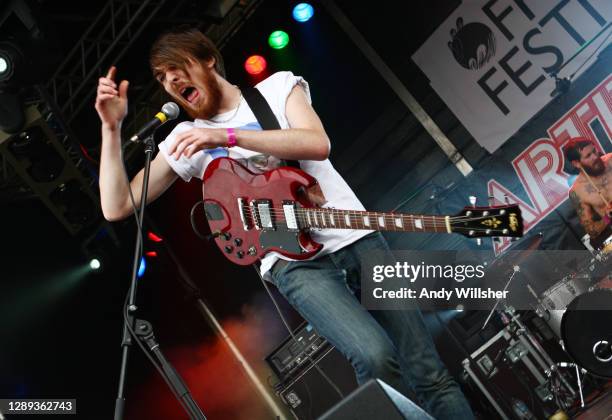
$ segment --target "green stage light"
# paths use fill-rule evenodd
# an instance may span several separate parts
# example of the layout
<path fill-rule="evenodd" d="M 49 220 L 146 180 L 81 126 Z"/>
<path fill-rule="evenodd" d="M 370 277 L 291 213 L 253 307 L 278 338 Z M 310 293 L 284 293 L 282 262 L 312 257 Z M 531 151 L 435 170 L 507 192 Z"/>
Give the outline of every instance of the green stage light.
<path fill-rule="evenodd" d="M 272 32 L 268 39 L 269 46 L 275 49 L 281 49 L 288 45 L 289 41 L 289 37 L 287 33 L 283 31 L 278 30 L 273 32 Z"/>

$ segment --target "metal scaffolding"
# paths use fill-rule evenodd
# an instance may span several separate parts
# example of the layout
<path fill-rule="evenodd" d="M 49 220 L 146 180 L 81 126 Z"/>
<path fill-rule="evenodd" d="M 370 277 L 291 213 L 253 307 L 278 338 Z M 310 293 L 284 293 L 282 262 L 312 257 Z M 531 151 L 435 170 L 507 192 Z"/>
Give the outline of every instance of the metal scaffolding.
<path fill-rule="evenodd" d="M 25 107 L 32 112 L 34 108 L 41 117 L 36 119 L 38 125 L 44 125 L 52 143 L 60 148 L 61 154 L 69 163 L 71 177 L 78 178 L 87 195 L 98 203 L 97 166 L 88 160 L 86 153 L 72 128 L 72 124 L 84 111 L 91 111 L 85 106 L 93 102 L 97 80 L 102 71 L 118 61 L 128 52 L 144 29 L 157 19 L 161 21 L 172 20 L 183 13 L 188 0 L 179 0 L 170 4 L 164 0 L 108 0 L 46 84 L 29 90 Z M 39 197 L 56 216 L 60 213 L 57 207 L 47 199 L 48 194 L 29 178 L 19 162 L 12 158 L 6 147 L 2 147 L 0 163 L 0 199 L 8 201 L 44 195 Z M 221 48 L 252 14 L 262 0 L 240 0 L 228 13 L 223 20 L 217 23 L 201 23 L 200 28 Z M 130 132 L 150 118 L 163 102 L 163 93 L 153 79 L 134 102 L 136 112 L 132 113 L 124 125 L 125 132 Z M 11 136 L 2 133 L 1 143 L 11 140 Z M 136 148 L 132 148 L 125 153 L 128 160 Z M 73 234 L 77 231 L 73 228 L 68 228 Z"/>

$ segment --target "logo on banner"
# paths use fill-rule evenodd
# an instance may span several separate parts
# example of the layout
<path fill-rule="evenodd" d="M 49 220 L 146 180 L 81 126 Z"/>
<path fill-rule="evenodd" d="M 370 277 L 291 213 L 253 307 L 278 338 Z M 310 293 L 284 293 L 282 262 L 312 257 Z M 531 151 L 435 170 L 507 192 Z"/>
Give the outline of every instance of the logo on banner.
<path fill-rule="evenodd" d="M 444 21 L 411 58 L 427 76 L 433 88 L 477 141 L 492 153 L 516 132 L 551 100 L 551 93 L 555 87 L 554 75 L 579 77 L 597 58 L 596 50 L 601 51 L 612 39 L 608 34 L 612 29 L 609 24 L 612 20 L 612 0 L 542 0 L 530 2 L 514 0 L 466 0 Z M 579 55 L 561 71 L 561 66 L 580 49 Z M 607 32 L 591 43 L 587 43 L 605 27 Z"/>
<path fill-rule="evenodd" d="M 466 69 L 471 70 L 477 70 L 484 66 L 495 54 L 495 38 L 491 29 L 487 26 L 479 22 L 474 22 L 463 26 L 463 18 L 457 18 L 456 27 L 450 30 L 451 40 L 448 45 L 452 52 L 454 57 L 459 64 Z"/>

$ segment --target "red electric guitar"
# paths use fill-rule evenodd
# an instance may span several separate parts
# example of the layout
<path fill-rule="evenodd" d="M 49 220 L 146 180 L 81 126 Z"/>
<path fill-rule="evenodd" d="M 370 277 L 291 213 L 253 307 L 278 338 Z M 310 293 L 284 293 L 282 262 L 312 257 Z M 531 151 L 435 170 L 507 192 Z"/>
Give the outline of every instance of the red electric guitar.
<path fill-rule="evenodd" d="M 512 237 L 522 237 L 523 227 L 520 209 L 517 205 L 507 205 L 487 207 L 467 207 L 456 216 L 432 216 L 334 209 L 318 207 L 310 201 L 304 191 L 317 184 L 316 179 L 301 170 L 291 167 L 280 167 L 262 174 L 255 174 L 231 158 L 217 158 L 208 165 L 204 175 L 204 207 L 210 228 L 220 249 L 229 260 L 240 265 L 251 265 L 272 250 L 293 259 L 302 260 L 313 256 L 323 247 L 309 236 L 309 229 L 352 229 L 413 232 L 459 233 L 472 238 L 497 236 Z"/>

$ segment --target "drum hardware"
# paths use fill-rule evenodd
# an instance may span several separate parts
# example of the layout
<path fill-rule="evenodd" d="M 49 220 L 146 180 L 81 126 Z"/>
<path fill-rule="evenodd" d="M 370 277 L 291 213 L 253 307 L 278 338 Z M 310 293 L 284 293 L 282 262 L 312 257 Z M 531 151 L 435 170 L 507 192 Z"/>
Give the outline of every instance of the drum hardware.
<path fill-rule="evenodd" d="M 585 369 L 581 367 L 574 363 L 560 362 L 555 365 L 558 369 L 559 367 L 564 368 L 574 368 L 577 380 L 577 384 L 581 403 L 581 408 L 585 407 L 582 382 L 580 375 L 581 372 L 583 375 L 589 373 Z M 552 371 L 554 369 L 554 368 L 550 370 Z"/>
<path fill-rule="evenodd" d="M 585 234 L 581 239 L 581 241 L 584 246 L 592 255 L 596 255 L 597 253 L 596 249 L 592 246 L 590 240 L 590 236 L 589 234 Z"/>
<path fill-rule="evenodd" d="M 571 403 L 576 398 L 576 393 L 563 374 L 556 369 L 556 364 L 544 349 L 536 338 L 526 327 L 519 318 L 518 314 L 514 307 L 507 304 L 504 299 L 503 307 L 499 312 L 503 319 L 505 324 L 513 324 L 516 328 L 516 334 L 519 341 L 506 351 L 506 355 L 511 362 L 515 362 L 522 359 L 525 354 L 524 348 L 534 348 L 533 357 L 544 371 L 548 380 L 541 385 L 539 396 L 544 402 L 549 396 L 557 401 L 560 407 L 568 408 Z M 555 372 L 561 382 L 569 392 L 571 397 L 569 403 L 560 399 L 561 387 L 552 387 Z M 502 301 L 503 299 L 498 299 L 484 323 L 482 329 L 484 329 Z M 503 290 L 508 288 L 516 275 L 520 270 L 520 266 L 516 264 Z M 537 301 L 542 302 L 529 284 L 528 286 L 530 293 L 535 296 Z M 527 252 L 522 252 L 522 257 L 533 249 L 530 246 Z M 579 393 L 582 393 L 581 384 L 579 381 Z M 576 291 L 570 285 L 569 289 L 574 292 Z M 549 382 L 551 386 L 549 389 Z M 552 391 L 547 393 L 548 390 Z"/>
<path fill-rule="evenodd" d="M 520 266 L 516 265 L 513 266 L 513 271 L 505 285 L 503 291 L 506 291 L 517 273 L 520 272 Z M 484 330 L 500 302 L 502 301 L 502 298 L 498 298 L 494 306 L 491 310 L 482 327 L 481 330 Z"/>
<path fill-rule="evenodd" d="M 471 354 L 471 358 L 463 360 L 464 371 L 503 419 L 515 418 L 514 405 L 509 399 L 509 395 L 523 401 L 531 401 L 530 409 L 535 409 L 534 414 L 536 418 L 549 418 L 554 412 L 565 412 L 576 399 L 576 391 L 566 378 L 567 373 L 558 371 L 552 359 L 536 338 L 526 327 L 515 308 L 502 301 L 503 309 L 498 308 L 497 314 L 507 321 L 506 326 L 486 343 Z M 506 394 L 498 392 L 500 384 L 506 384 L 512 393 Z"/>

